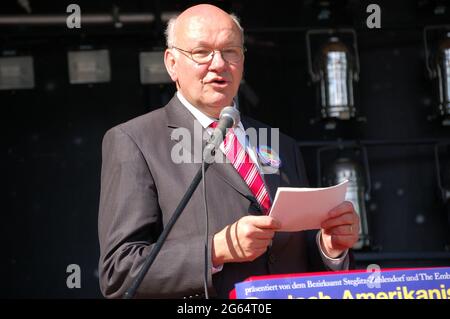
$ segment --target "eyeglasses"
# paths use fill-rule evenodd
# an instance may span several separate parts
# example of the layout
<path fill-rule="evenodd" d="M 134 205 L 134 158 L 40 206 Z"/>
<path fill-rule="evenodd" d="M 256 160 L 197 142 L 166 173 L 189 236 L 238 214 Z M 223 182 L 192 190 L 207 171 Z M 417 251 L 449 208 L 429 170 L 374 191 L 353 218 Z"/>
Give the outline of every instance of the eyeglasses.
<path fill-rule="evenodd" d="M 231 63 L 236 63 L 240 62 L 243 58 L 246 50 L 244 47 L 236 46 L 227 47 L 220 50 L 215 50 L 211 48 L 205 47 L 199 47 L 195 48 L 191 51 L 184 50 L 178 47 L 172 46 L 172 48 L 176 49 L 195 62 L 201 64 L 205 64 L 211 62 L 216 52 L 220 52 L 222 57 L 226 62 Z"/>

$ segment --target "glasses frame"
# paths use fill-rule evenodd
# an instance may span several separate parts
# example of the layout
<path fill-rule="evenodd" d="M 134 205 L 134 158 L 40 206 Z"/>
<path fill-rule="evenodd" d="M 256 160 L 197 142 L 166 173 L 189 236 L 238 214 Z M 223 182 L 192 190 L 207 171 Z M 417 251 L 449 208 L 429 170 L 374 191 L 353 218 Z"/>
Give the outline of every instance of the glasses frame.
<path fill-rule="evenodd" d="M 196 63 L 201 64 L 207 64 L 211 62 L 214 58 L 215 53 L 219 51 L 222 58 L 225 62 L 226 62 L 230 64 L 236 64 L 240 62 L 244 59 L 245 53 L 247 51 L 246 47 L 242 46 L 229 46 L 220 50 L 210 48 L 206 47 L 197 47 L 191 50 L 192 51 L 185 50 L 175 46 L 170 47 L 179 51 L 184 55 Z M 238 61 L 231 62 L 224 58 L 223 53 L 222 51 L 229 48 L 241 48 L 242 50 L 242 55 L 240 60 Z M 210 57 L 208 61 L 204 62 L 198 62 L 193 56 L 193 52 L 199 48 L 203 48 L 207 49 L 212 50 L 212 54 L 209 55 Z"/>

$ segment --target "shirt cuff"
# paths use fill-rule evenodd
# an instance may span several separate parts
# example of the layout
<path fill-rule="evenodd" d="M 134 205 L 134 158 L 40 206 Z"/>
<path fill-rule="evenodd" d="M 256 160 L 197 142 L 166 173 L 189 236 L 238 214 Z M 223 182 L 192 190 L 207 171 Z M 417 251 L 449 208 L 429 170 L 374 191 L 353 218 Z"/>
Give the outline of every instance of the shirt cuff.
<path fill-rule="evenodd" d="M 347 270 L 349 269 L 349 264 L 348 249 L 343 252 L 342 255 L 336 258 L 332 258 L 326 255 L 322 248 L 321 241 L 321 231 L 319 231 L 316 236 L 316 242 L 319 249 L 322 260 L 324 263 L 329 269 L 334 271 Z"/>
<path fill-rule="evenodd" d="M 213 275 L 221 271 L 222 271 L 223 267 L 223 264 L 220 265 L 216 267 L 212 266 L 212 272 L 211 270 L 212 275 Z"/>

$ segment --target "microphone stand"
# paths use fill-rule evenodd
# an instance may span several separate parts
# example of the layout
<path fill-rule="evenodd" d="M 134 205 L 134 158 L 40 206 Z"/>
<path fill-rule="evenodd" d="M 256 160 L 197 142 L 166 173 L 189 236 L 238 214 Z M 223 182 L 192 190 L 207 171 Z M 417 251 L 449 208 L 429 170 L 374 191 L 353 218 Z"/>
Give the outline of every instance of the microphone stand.
<path fill-rule="evenodd" d="M 161 249 L 165 241 L 171 230 L 183 211 L 193 194 L 200 182 L 202 178 L 202 168 L 201 166 L 194 178 L 180 202 L 174 212 L 168 223 L 164 229 L 159 237 L 150 253 L 147 257 L 138 275 L 133 282 L 131 286 L 126 292 L 123 297 L 123 299 L 129 299 L 133 298 L 137 290 L 145 276 Z M 209 160 L 205 160 L 204 167 L 204 172 L 208 169 L 212 162 Z M 214 156 L 215 153 L 214 148 L 208 155 Z"/>
<path fill-rule="evenodd" d="M 168 235 L 189 201 L 200 182 L 202 178 L 202 176 L 214 161 L 215 151 L 222 141 L 225 135 L 225 130 L 230 127 L 239 122 L 239 113 L 231 107 L 226 107 L 221 111 L 219 123 L 216 129 L 213 133 L 208 143 L 204 149 L 202 154 L 204 163 L 204 168 L 201 166 L 180 202 L 174 212 L 168 223 L 162 232 L 151 251 L 144 261 L 142 268 L 130 287 L 123 296 L 123 299 L 129 299 L 133 298 L 137 290 L 161 249 Z"/>

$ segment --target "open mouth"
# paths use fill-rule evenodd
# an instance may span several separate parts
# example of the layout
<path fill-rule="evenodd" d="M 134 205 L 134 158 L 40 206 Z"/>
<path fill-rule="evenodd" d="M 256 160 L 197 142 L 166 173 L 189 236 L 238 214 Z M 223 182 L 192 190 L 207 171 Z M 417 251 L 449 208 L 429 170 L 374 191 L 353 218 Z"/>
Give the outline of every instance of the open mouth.
<path fill-rule="evenodd" d="M 207 83 L 210 83 L 208 84 L 220 85 L 224 85 L 228 83 L 229 82 L 224 79 L 218 78 L 217 79 L 213 79 Z"/>

